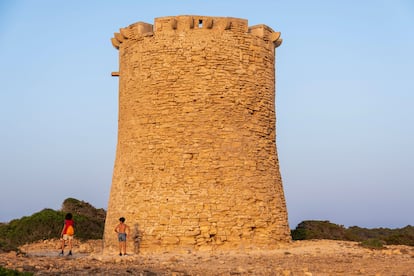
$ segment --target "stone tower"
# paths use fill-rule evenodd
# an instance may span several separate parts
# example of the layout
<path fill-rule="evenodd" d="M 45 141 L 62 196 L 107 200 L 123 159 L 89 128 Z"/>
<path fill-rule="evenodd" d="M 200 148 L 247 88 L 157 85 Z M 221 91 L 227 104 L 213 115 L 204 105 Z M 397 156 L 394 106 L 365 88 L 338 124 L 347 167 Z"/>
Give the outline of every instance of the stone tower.
<path fill-rule="evenodd" d="M 281 44 L 280 34 L 265 25 L 248 26 L 247 20 L 227 17 L 186 16 L 156 17 L 154 24 L 139 22 L 122 29 L 112 37 L 112 45 L 119 50 L 119 72 L 113 72 L 112 76 L 119 76 L 119 117 L 117 150 L 104 235 L 104 252 L 117 252 L 118 242 L 113 229 L 122 215 L 131 229 L 127 245 L 129 251 L 140 252 L 195 250 L 220 250 L 262 248 L 271 248 L 279 242 L 291 240 L 275 141 L 275 48 Z"/>

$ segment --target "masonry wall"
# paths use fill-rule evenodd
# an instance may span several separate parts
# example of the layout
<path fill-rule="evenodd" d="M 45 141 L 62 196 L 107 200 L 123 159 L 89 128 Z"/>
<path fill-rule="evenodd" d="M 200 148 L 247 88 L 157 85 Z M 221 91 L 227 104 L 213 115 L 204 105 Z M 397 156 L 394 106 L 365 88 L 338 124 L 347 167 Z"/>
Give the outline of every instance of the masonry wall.
<path fill-rule="evenodd" d="M 139 22 L 121 30 L 111 41 L 119 51 L 119 118 L 117 151 L 106 221 L 104 240 L 105 252 L 118 252 L 118 243 L 113 229 L 122 215 L 133 232 L 128 237 L 128 250 L 136 252 L 199 250 L 218 250 L 258 248 L 273 248 L 278 242 L 291 240 L 275 142 L 275 49 L 281 42 L 280 35 L 265 25 L 248 27 L 247 20 L 227 17 L 177 16 L 156 18 L 154 25 Z"/>

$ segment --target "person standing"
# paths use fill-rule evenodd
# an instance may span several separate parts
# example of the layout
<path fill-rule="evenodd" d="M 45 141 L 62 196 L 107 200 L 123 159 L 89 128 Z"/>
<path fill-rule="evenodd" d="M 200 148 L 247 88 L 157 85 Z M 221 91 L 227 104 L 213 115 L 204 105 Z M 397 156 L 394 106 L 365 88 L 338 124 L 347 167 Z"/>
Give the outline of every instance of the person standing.
<path fill-rule="evenodd" d="M 74 233 L 74 220 L 72 219 L 72 215 L 71 213 L 67 213 L 65 217 L 64 225 L 61 232 L 61 251 L 59 255 L 62 256 L 64 255 L 64 251 L 65 243 L 68 242 L 69 251 L 68 256 L 72 256 L 72 245 Z"/>
<path fill-rule="evenodd" d="M 119 219 L 120 223 L 115 227 L 115 232 L 116 232 L 118 236 L 119 246 L 119 252 L 120 250 L 119 256 L 126 255 L 126 243 L 127 233 L 129 233 L 129 226 L 125 224 L 125 219 L 126 218 L 122 217 Z"/>

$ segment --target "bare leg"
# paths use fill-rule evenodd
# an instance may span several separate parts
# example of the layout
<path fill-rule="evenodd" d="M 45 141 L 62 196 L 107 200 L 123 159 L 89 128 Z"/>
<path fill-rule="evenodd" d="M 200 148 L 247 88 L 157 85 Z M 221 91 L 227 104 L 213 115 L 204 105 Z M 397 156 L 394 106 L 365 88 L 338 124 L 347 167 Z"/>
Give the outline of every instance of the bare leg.
<path fill-rule="evenodd" d="M 60 255 L 63 255 L 65 245 L 65 241 L 62 237 L 61 242 L 61 251 Z"/>
<path fill-rule="evenodd" d="M 73 240 L 71 239 L 68 240 L 69 254 L 72 255 L 72 251 L 71 253 L 72 249 L 72 244 Z"/>

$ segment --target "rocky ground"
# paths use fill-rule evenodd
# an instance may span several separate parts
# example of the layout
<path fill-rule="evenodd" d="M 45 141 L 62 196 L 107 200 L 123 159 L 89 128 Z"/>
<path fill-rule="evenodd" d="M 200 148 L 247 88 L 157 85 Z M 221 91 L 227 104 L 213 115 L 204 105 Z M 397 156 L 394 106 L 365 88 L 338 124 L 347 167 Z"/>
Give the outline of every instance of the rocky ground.
<path fill-rule="evenodd" d="M 0 266 L 21 271 L 33 272 L 37 275 L 197 275 L 339 275 L 414 275 L 414 247 L 404 246 L 389 246 L 381 250 L 373 250 L 360 247 L 356 242 L 350 242 L 326 240 L 304 241 L 296 241 L 289 244 L 282 245 L 277 249 L 269 251 L 235 252 L 190 252 L 183 254 L 173 254 L 169 253 L 146 255 L 110 256 L 102 255 L 100 250 L 102 241 L 76 242 L 73 256 L 58 257 L 59 240 L 48 240 L 20 247 L 23 253 L 10 252 L 0 254 Z"/>

